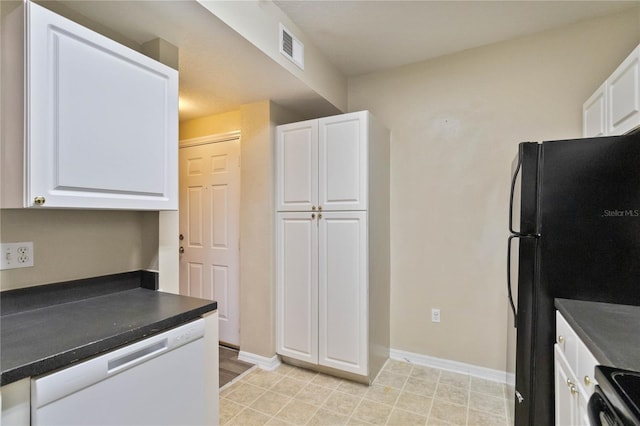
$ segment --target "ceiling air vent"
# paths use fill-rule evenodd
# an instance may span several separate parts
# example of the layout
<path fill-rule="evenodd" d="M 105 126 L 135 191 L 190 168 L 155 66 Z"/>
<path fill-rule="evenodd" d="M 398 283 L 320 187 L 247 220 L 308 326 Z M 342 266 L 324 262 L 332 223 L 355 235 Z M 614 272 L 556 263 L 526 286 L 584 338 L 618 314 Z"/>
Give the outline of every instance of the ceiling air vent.
<path fill-rule="evenodd" d="M 304 69 L 304 46 L 298 39 L 293 36 L 291 32 L 284 27 L 284 25 L 280 24 L 280 52 L 286 57 L 302 69 Z"/>

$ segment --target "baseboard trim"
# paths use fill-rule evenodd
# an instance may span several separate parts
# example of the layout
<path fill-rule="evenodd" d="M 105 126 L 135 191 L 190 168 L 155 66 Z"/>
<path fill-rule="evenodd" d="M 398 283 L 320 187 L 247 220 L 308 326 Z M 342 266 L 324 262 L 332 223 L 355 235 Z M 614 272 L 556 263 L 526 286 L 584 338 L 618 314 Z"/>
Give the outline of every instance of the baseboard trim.
<path fill-rule="evenodd" d="M 502 383 L 512 384 L 516 381 L 514 375 L 509 373 L 502 371 L 451 360 L 444 359 L 416 353 L 394 349 L 390 349 L 390 358 L 396 360 L 405 361 L 417 365 L 432 367 L 463 374 L 468 374 L 475 377 Z M 242 361 L 251 363 L 264 370 L 272 371 L 279 367 L 281 362 L 277 354 L 270 358 L 243 351 L 240 351 L 237 358 Z"/>
<path fill-rule="evenodd" d="M 465 374 L 484 379 L 502 383 L 508 383 L 508 374 L 504 371 L 487 368 L 461 362 L 438 358 L 426 355 L 409 352 L 396 349 L 390 349 L 390 358 L 396 360 L 408 362 L 417 365 L 432 367 L 453 372 Z"/>
<path fill-rule="evenodd" d="M 281 364 L 280 360 L 276 354 L 270 358 L 265 357 L 255 354 L 243 351 L 239 351 L 238 358 L 239 360 L 257 365 L 260 368 L 267 371 L 273 371 Z"/>

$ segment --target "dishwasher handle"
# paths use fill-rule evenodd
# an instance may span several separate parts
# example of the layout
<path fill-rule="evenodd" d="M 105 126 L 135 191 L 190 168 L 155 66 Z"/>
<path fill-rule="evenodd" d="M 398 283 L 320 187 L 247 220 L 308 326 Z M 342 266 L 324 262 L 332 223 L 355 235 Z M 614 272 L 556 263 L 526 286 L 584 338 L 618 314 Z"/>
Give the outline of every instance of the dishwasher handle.
<path fill-rule="evenodd" d="M 109 360 L 107 363 L 107 370 L 109 374 L 111 374 L 124 369 L 132 367 L 152 357 L 154 357 L 169 349 L 168 340 L 169 339 L 165 338 L 158 342 L 152 343 L 147 346 Z"/>

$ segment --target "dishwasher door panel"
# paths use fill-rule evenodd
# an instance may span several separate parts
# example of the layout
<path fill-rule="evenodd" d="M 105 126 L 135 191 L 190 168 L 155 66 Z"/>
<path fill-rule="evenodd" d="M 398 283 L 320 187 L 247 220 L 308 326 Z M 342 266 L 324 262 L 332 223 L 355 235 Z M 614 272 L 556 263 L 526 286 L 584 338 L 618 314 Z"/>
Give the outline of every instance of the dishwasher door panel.
<path fill-rule="evenodd" d="M 40 392 L 41 398 L 32 400 L 32 425 L 38 426 L 51 425 L 71 426 L 112 425 L 150 426 L 165 425 L 201 425 L 205 423 L 205 414 L 204 339 L 200 337 L 174 349 L 169 349 L 130 368 L 123 368 L 101 380 L 89 383 L 79 378 L 95 375 L 88 366 L 95 365 L 97 361 L 108 366 L 114 356 L 107 354 L 44 377 L 50 381 L 53 375 L 57 375 L 55 384 L 68 388 L 53 399 L 50 392 Z M 32 397 L 38 394 L 38 379 L 33 379 Z M 78 384 L 77 388 L 68 393 L 69 382 Z"/>

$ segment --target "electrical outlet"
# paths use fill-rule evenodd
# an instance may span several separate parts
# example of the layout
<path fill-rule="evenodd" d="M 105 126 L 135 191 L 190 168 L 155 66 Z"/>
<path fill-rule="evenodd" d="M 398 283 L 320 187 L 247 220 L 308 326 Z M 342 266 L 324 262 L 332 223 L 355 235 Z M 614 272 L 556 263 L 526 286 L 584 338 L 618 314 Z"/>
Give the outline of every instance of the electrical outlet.
<path fill-rule="evenodd" d="M 431 321 L 435 323 L 439 323 L 440 321 L 440 309 L 434 308 L 432 308 L 431 313 Z"/>
<path fill-rule="evenodd" d="M 34 263 L 33 242 L 19 242 L 17 243 L 0 243 L 0 270 L 20 268 L 33 267 Z"/>

